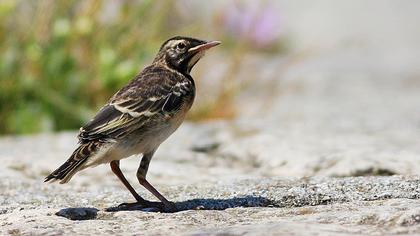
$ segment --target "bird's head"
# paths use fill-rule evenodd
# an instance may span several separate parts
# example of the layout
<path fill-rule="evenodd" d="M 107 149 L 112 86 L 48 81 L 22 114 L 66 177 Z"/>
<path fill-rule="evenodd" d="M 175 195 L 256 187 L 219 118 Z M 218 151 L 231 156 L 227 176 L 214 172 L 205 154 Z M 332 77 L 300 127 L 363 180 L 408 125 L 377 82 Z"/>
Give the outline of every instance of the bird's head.
<path fill-rule="evenodd" d="M 163 43 L 153 63 L 164 63 L 168 66 L 182 73 L 189 73 L 195 64 L 203 57 L 206 50 L 211 48 L 220 44 L 220 41 L 207 41 L 186 37 L 177 36 L 170 39 Z"/>

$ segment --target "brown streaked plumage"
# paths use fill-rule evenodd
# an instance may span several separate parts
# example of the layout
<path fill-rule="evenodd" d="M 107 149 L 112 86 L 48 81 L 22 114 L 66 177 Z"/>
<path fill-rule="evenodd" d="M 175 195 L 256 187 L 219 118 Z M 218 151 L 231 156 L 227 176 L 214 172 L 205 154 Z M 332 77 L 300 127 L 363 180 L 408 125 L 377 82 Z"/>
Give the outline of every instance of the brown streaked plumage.
<path fill-rule="evenodd" d="M 165 210 L 174 210 L 174 205 L 164 198 L 146 179 L 146 175 L 151 158 L 161 143 L 169 137 L 182 123 L 187 112 L 191 108 L 195 95 L 195 87 L 193 78 L 189 74 L 192 68 L 204 54 L 206 50 L 219 44 L 217 41 L 208 42 L 192 38 L 178 36 L 167 40 L 161 47 L 152 64 L 142 71 L 124 87 L 116 93 L 91 121 L 81 128 L 78 136 L 80 145 L 63 165 L 46 177 L 45 181 L 60 180 L 60 183 L 67 183 L 75 173 L 88 167 L 92 167 L 99 164 L 110 163 L 111 169 L 133 195 L 137 201 L 136 205 L 147 207 L 161 207 L 161 204 L 148 201 L 139 196 L 126 179 L 119 168 L 119 161 L 132 155 L 143 154 L 137 173 L 138 182 L 151 192 L 163 203 Z"/>

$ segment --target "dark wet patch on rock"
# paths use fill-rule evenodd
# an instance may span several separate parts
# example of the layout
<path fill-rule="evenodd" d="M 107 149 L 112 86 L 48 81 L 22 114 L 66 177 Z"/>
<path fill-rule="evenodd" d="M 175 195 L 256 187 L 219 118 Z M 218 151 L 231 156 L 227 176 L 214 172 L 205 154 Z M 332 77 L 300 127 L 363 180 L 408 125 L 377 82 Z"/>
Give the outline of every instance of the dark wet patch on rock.
<path fill-rule="evenodd" d="M 71 220 L 91 220 L 96 218 L 99 210 L 95 208 L 64 208 L 66 209 L 62 209 L 56 213 L 57 216 L 61 216 L 67 218 Z"/>
<path fill-rule="evenodd" d="M 383 168 L 377 168 L 371 167 L 369 168 L 355 171 L 352 175 L 353 176 L 389 176 L 396 175 L 397 173 L 391 170 Z"/>

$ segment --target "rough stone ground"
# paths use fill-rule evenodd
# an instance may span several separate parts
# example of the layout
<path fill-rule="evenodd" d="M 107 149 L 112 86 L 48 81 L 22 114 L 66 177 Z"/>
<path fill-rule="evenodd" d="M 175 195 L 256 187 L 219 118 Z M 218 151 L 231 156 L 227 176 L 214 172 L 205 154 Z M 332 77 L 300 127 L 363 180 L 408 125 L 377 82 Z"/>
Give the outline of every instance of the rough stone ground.
<path fill-rule="evenodd" d="M 245 235 L 365 235 L 420 234 L 420 144 L 420 60 L 416 52 L 420 51 L 420 32 L 414 22 L 418 22 L 418 1 L 379 1 L 321 1 L 315 4 L 311 1 L 277 1 L 287 22 L 285 28 L 293 33 L 295 53 L 302 56 L 292 62 L 286 58 L 245 57 L 239 78 L 258 79 L 258 84 L 246 89 L 238 98 L 238 116 L 237 120 L 197 124 L 184 124 L 157 152 L 149 170 L 148 179 L 171 200 L 175 202 L 181 211 L 174 213 L 135 211 L 104 212 L 104 209 L 133 199 L 105 165 L 81 172 L 67 185 L 43 184 L 43 177 L 62 163 L 74 149 L 76 141 L 74 132 L 17 137 L 0 137 L 0 235 L 55 235 L 59 234 L 100 235 Z M 122 170 L 145 198 L 154 199 L 136 184 L 135 172 L 140 161 L 137 156 L 122 161 Z M 215 67 L 222 69 L 227 59 L 215 53 L 202 61 L 197 69 Z M 203 88 L 199 88 L 198 95 L 203 94 Z"/>
<path fill-rule="evenodd" d="M 92 234 L 138 234 L 142 235 L 173 234 L 213 234 L 217 233 L 232 234 L 267 234 L 277 232 L 285 235 L 294 234 L 319 234 L 327 235 L 368 234 L 379 235 L 383 234 L 420 233 L 420 177 L 384 177 L 311 178 L 301 179 L 267 178 L 247 179 L 225 183 L 221 182 L 172 186 L 160 186 L 162 192 L 175 202 L 180 211 L 175 213 L 164 213 L 141 211 L 127 211 L 107 212 L 103 209 L 115 205 L 131 197 L 118 187 L 95 186 L 84 187 L 44 185 L 38 180 L 2 179 L 0 187 L 4 192 L 0 210 L 1 234 L 44 234 L 48 235 L 67 234 L 87 235 Z M 55 215 L 59 211 L 62 216 Z"/>

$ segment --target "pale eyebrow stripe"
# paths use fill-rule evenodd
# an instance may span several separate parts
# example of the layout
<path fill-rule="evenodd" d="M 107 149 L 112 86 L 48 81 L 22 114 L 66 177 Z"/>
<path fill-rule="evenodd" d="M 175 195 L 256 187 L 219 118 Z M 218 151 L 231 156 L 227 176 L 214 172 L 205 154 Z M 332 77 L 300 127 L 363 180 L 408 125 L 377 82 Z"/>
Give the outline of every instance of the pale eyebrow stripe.
<path fill-rule="evenodd" d="M 176 40 L 168 42 L 168 44 L 167 45 L 171 47 L 181 42 L 184 42 L 186 40 Z"/>

